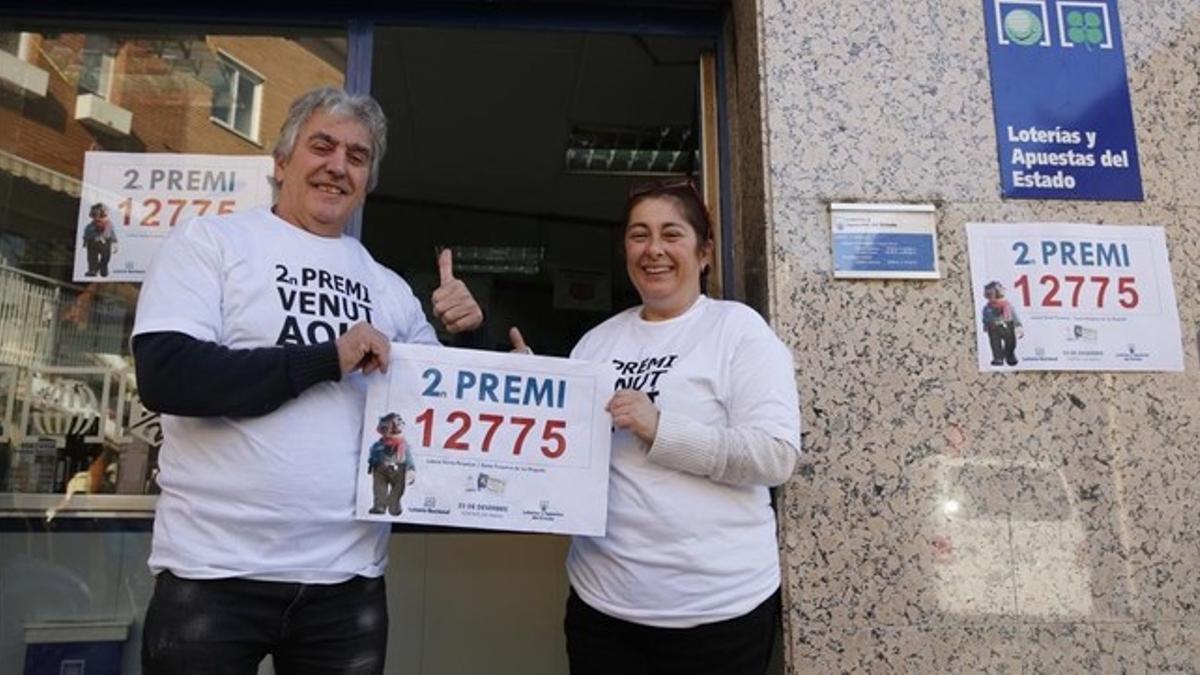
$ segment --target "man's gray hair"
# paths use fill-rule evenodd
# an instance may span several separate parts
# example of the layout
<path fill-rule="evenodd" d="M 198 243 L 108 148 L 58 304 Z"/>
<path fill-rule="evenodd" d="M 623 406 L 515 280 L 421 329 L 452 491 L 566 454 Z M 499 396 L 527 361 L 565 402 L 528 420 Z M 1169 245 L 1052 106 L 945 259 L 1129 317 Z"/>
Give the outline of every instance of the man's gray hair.
<path fill-rule="evenodd" d="M 368 94 L 351 94 L 340 88 L 332 87 L 322 87 L 311 91 L 293 101 L 272 153 L 276 162 L 288 160 L 294 151 L 300 129 L 315 112 L 324 112 L 336 117 L 349 117 L 359 120 L 367 129 L 371 145 L 371 163 L 367 191 L 373 190 L 377 183 L 379 166 L 387 146 L 387 119 L 378 102 Z M 272 176 L 272 186 L 277 191 L 280 185 Z"/>

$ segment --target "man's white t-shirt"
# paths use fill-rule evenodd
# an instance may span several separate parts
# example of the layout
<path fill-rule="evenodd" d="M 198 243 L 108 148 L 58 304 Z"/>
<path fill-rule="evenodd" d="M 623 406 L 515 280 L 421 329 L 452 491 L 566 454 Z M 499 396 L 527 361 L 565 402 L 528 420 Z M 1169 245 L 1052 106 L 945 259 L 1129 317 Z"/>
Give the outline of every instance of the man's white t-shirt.
<path fill-rule="evenodd" d="M 605 537 L 574 537 L 566 565 L 571 584 L 584 602 L 610 616 L 650 626 L 681 628 L 739 617 L 754 609 L 778 588 L 780 581 L 775 519 L 766 486 L 731 486 L 655 464 L 647 456 L 647 446 L 627 430 L 613 434 L 607 530 Z M 636 389 L 647 393 L 662 411 L 672 411 L 709 426 L 756 428 L 799 448 L 800 420 L 791 354 L 757 313 L 742 304 L 700 297 L 686 313 L 671 320 L 652 322 L 641 319 L 639 306 L 618 314 L 585 335 L 570 356 L 612 365 L 617 376 L 616 389 Z"/>
<path fill-rule="evenodd" d="M 355 575 L 380 576 L 386 566 L 389 525 L 354 520 L 354 504 L 366 379 L 357 372 L 336 382 L 321 382 L 267 415 L 243 418 L 162 416 L 164 439 L 159 459 L 161 494 L 156 512 L 150 568 L 194 579 L 237 577 L 271 581 L 338 583 Z M 178 228 L 167 239 L 151 264 L 140 296 L 133 334 L 172 331 L 235 349 L 329 342 L 363 319 L 394 341 L 437 344 L 436 336 L 407 283 L 377 263 L 356 239 L 318 237 L 286 222 L 263 208 L 225 216 L 199 218 Z"/>

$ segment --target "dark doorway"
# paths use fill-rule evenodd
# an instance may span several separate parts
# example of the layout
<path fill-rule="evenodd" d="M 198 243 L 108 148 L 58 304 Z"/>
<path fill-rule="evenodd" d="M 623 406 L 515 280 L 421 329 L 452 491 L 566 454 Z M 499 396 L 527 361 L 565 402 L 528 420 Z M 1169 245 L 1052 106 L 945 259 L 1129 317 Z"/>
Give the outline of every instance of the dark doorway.
<path fill-rule="evenodd" d="M 536 352 L 565 356 L 584 331 L 638 300 L 627 279 L 621 252 L 622 211 L 628 185 L 655 176 L 700 173 L 699 135 L 703 119 L 698 93 L 700 55 L 715 50 L 713 39 L 586 33 L 408 28 L 383 28 L 375 34 L 373 90 L 390 117 L 389 146 L 378 188 L 366 202 L 362 239 L 378 260 L 401 274 L 425 303 L 436 281 L 435 250 L 444 245 L 456 249 L 456 272 L 470 285 L 489 315 L 490 343 L 503 347 L 509 325 L 519 326 Z"/>

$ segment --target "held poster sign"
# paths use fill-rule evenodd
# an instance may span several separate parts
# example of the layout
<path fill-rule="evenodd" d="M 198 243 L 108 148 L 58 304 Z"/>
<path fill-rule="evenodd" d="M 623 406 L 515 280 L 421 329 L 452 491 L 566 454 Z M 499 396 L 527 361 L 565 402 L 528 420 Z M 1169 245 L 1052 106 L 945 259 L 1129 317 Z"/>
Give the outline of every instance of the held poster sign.
<path fill-rule="evenodd" d="M 604 409 L 613 389 L 612 373 L 599 364 L 567 359 L 393 343 L 388 375 L 370 378 L 359 466 L 356 513 L 359 519 L 500 530 L 603 535 L 606 527 L 611 418 Z"/>
<path fill-rule="evenodd" d="M 1147 226 L 1110 226 L 1044 223 L 1008 224 L 967 223 L 979 366 L 982 371 L 1043 370 L 1112 371 L 1183 371 L 1183 357 L 1178 312 L 1163 228 Z"/>
<path fill-rule="evenodd" d="M 1141 200 L 1143 196 L 1135 134 L 1116 0 L 983 0 L 1003 197 L 1037 199 Z"/>
<path fill-rule="evenodd" d="M 160 244 L 174 226 L 197 216 L 223 214 L 270 204 L 272 196 L 269 178 L 274 170 L 270 156 L 234 156 L 162 153 L 129 153 L 92 151 L 85 154 L 83 183 L 78 216 L 73 280 L 79 282 L 140 282 Z"/>

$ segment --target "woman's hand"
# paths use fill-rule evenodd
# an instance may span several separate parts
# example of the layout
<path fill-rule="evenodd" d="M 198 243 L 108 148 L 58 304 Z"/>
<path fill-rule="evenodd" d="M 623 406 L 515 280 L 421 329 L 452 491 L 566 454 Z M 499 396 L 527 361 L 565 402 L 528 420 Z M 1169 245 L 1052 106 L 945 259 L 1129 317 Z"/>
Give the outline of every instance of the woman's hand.
<path fill-rule="evenodd" d="M 659 418 L 659 410 L 645 393 L 636 390 L 624 389 L 616 392 L 605 408 L 611 415 L 616 428 L 630 431 L 648 446 L 652 445 L 656 437 Z"/>
<path fill-rule="evenodd" d="M 529 355 L 533 353 L 525 341 L 521 332 L 517 327 L 514 326 L 509 329 L 509 336 L 512 347 L 511 353 L 520 353 Z"/>

